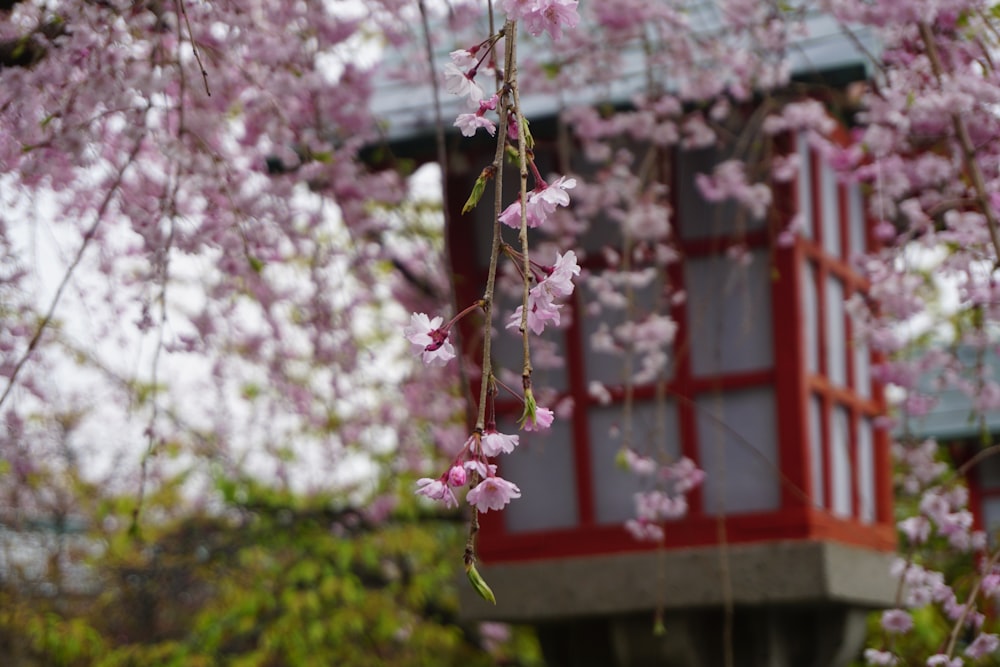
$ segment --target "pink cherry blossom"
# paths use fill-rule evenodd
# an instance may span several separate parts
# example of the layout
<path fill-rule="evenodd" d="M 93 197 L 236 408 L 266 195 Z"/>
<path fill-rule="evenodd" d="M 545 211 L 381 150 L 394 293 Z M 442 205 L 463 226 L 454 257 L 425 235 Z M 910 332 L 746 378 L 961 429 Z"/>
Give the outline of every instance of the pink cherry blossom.
<path fill-rule="evenodd" d="M 924 516 L 912 516 L 901 521 L 897 524 L 897 528 L 905 535 L 911 544 L 920 544 L 926 542 L 930 536 L 931 528 L 930 522 Z"/>
<path fill-rule="evenodd" d="M 868 665 L 881 666 L 888 666 L 898 664 L 898 660 L 892 653 L 869 648 L 864 651 L 864 659 Z"/>
<path fill-rule="evenodd" d="M 491 136 L 495 136 L 496 127 L 494 123 L 490 120 L 481 115 L 474 113 L 459 114 L 454 122 L 454 126 L 459 128 L 463 136 L 470 137 L 474 136 L 477 128 L 484 128 Z"/>
<path fill-rule="evenodd" d="M 543 291 L 552 299 L 559 298 L 565 298 L 571 295 L 574 289 L 573 277 L 579 276 L 581 270 L 577 262 L 577 257 L 574 251 L 570 250 L 563 254 L 557 252 L 555 264 L 549 270 L 548 276 L 541 281 L 538 288 L 544 285 Z"/>
<path fill-rule="evenodd" d="M 641 455 L 630 448 L 625 448 L 624 459 L 629 469 L 635 474 L 641 476 L 649 476 L 656 472 L 658 466 L 655 460 L 650 457 Z"/>
<path fill-rule="evenodd" d="M 467 478 L 467 474 L 465 468 L 460 465 L 453 465 L 448 472 L 448 484 L 453 487 L 460 487 L 466 484 Z"/>
<path fill-rule="evenodd" d="M 1000 573 L 993 572 L 983 577 L 981 584 L 981 589 L 984 596 L 989 597 L 997 597 L 1000 592 Z"/>
<path fill-rule="evenodd" d="M 506 435 L 487 428 L 482 437 L 482 446 L 483 454 L 489 457 L 495 457 L 502 453 L 512 453 L 519 442 L 519 436 L 515 435 Z"/>
<path fill-rule="evenodd" d="M 747 183 L 744 164 L 736 160 L 728 160 L 721 163 L 714 168 L 712 175 L 698 174 L 695 181 L 697 188 L 706 200 L 712 202 L 719 202 L 728 199 L 734 199 L 744 205 L 757 220 L 763 218 L 771 201 L 771 189 L 763 183 L 752 184 Z"/>
<path fill-rule="evenodd" d="M 836 128 L 836 123 L 830 116 L 822 104 L 816 100 L 806 100 L 799 102 L 794 102 L 784 105 L 779 113 L 769 116 L 765 121 L 762 128 L 765 133 L 772 134 L 791 131 L 813 130 L 822 134 L 828 134 Z"/>
<path fill-rule="evenodd" d="M 497 476 L 489 476 L 467 493 L 467 501 L 477 508 L 478 512 L 486 512 L 490 510 L 502 510 L 512 499 L 521 498 L 520 489 L 514 484 Z"/>
<path fill-rule="evenodd" d="M 569 195 L 566 191 L 575 187 L 577 183 L 575 178 L 569 178 L 562 176 L 550 185 L 543 184 L 529 193 L 526 205 L 526 215 L 528 227 L 540 227 L 557 208 L 561 206 L 568 206 L 570 199 Z M 520 202 L 514 202 L 503 211 L 499 217 L 500 221 L 512 228 L 519 229 L 521 224 L 521 211 Z"/>
<path fill-rule="evenodd" d="M 963 667 L 964 663 L 963 659 L 960 657 L 949 658 L 946 654 L 936 654 L 928 658 L 926 662 L 926 667 Z"/>
<path fill-rule="evenodd" d="M 443 73 L 445 81 L 445 88 L 450 94 L 462 97 L 466 97 L 474 103 L 480 102 L 484 96 L 484 92 L 468 73 L 460 69 L 453 63 L 447 63 L 444 67 Z"/>
<path fill-rule="evenodd" d="M 536 0 L 534 8 L 530 11 L 524 13 L 522 17 L 526 28 L 529 33 L 536 36 L 547 31 L 552 39 L 559 39 L 563 28 L 574 28 L 579 22 L 579 16 L 577 12 L 578 0 Z"/>
<path fill-rule="evenodd" d="M 537 288 L 533 288 L 529 293 L 529 307 L 527 319 L 528 328 L 537 335 L 541 334 L 549 322 L 558 327 L 561 321 L 560 314 L 560 305 L 542 299 L 538 299 L 536 294 L 532 294 Z M 507 329 L 519 330 L 522 320 L 523 306 L 518 306 L 510 317 L 506 326 Z"/>
<path fill-rule="evenodd" d="M 913 620 L 909 613 L 899 609 L 892 609 L 883 612 L 881 619 L 881 626 L 887 632 L 894 634 L 903 634 L 910 631 L 913 627 Z"/>
<path fill-rule="evenodd" d="M 483 461 L 476 459 L 468 459 L 463 464 L 464 469 L 469 472 L 474 472 L 483 478 L 493 475 L 497 472 L 498 468 L 495 464 L 486 465 Z"/>
<path fill-rule="evenodd" d="M 612 396 L 610 392 L 604 384 L 597 380 L 593 380 L 588 383 L 588 395 L 602 405 L 609 405 L 612 400 Z"/>
<path fill-rule="evenodd" d="M 659 542 L 664 539 L 664 529 L 658 524 L 645 519 L 628 519 L 624 525 L 625 529 L 631 534 L 633 538 L 640 541 Z"/>
<path fill-rule="evenodd" d="M 661 468 L 660 473 L 661 480 L 673 483 L 672 492 L 679 494 L 685 494 L 700 485 L 704 481 L 705 472 L 701 469 L 688 457 L 682 457 L 676 461 Z"/>
<path fill-rule="evenodd" d="M 560 176 L 557 180 L 547 186 L 543 186 L 535 191 L 534 195 L 539 204 L 545 208 L 548 213 L 553 212 L 558 206 L 567 206 L 570 202 L 570 198 L 567 190 L 575 188 L 577 184 L 576 178 L 564 176 Z"/>
<path fill-rule="evenodd" d="M 670 494 L 660 490 L 653 490 L 635 493 L 634 500 L 636 508 L 636 517 L 640 520 L 645 520 L 657 523 L 681 518 L 687 514 L 688 506 L 686 496 Z"/>
<path fill-rule="evenodd" d="M 470 71 L 476 68 L 478 64 L 476 57 L 470 51 L 463 49 L 458 49 L 449 53 L 450 58 L 455 67 L 461 71 L 466 72 Z"/>
<path fill-rule="evenodd" d="M 519 201 L 511 204 L 502 212 L 498 218 L 503 224 L 515 229 L 519 229 L 521 225 L 521 206 Z M 534 204 L 530 193 L 529 195 L 526 208 L 526 223 L 529 228 L 533 228 L 541 226 L 545 221 L 547 216 L 542 209 Z"/>
<path fill-rule="evenodd" d="M 534 421 L 530 419 L 525 420 L 523 427 L 525 431 L 543 431 L 549 429 L 554 420 L 554 414 L 552 410 L 542 407 L 536 407 L 536 417 Z"/>
<path fill-rule="evenodd" d="M 800 173 L 801 165 L 800 155 L 794 153 L 786 156 L 778 156 L 773 159 L 771 171 L 773 178 L 777 182 L 790 182 Z"/>
<path fill-rule="evenodd" d="M 425 313 L 412 313 L 410 324 L 404 328 L 404 335 L 410 341 L 415 353 L 420 354 L 424 363 L 430 365 L 444 365 L 455 356 L 454 346 L 448 341 L 448 333 L 440 328 L 444 319 L 439 316 L 431 319 Z"/>
<path fill-rule="evenodd" d="M 1000 646 L 1000 636 L 993 634 L 988 634 L 984 633 L 977 636 L 969 646 L 965 649 L 965 654 L 974 660 L 978 660 L 995 653 Z"/>
<path fill-rule="evenodd" d="M 444 503 L 446 507 L 457 507 L 458 503 L 450 487 L 441 479 L 422 478 L 417 480 L 417 488 L 415 492 L 418 495 L 422 495 L 431 499 L 440 501 Z"/>
<path fill-rule="evenodd" d="M 529 291 L 528 306 L 528 328 L 537 335 L 541 334 L 549 322 L 556 326 L 560 324 L 560 305 L 555 303 L 555 299 L 568 297 L 574 291 L 573 277 L 579 275 L 580 271 L 575 253 L 568 250 L 565 254 L 558 253 L 555 265 L 547 269 L 548 275 Z M 519 330 L 521 323 L 523 308 L 519 306 L 508 320 L 507 329 Z"/>
<path fill-rule="evenodd" d="M 491 97 L 480 101 L 479 106 L 478 113 L 483 114 L 489 110 L 495 110 L 499 102 L 499 98 L 497 94 L 493 94 Z"/>
<path fill-rule="evenodd" d="M 668 206 L 654 203 L 642 202 L 631 209 L 623 221 L 623 226 L 634 239 L 641 240 L 653 240 L 665 238 L 669 236 L 671 229 L 670 223 L 671 211 Z"/>
<path fill-rule="evenodd" d="M 535 10 L 539 3 L 539 0 L 501 0 L 500 5 L 501 10 L 505 12 L 511 20 L 520 20 Z"/>

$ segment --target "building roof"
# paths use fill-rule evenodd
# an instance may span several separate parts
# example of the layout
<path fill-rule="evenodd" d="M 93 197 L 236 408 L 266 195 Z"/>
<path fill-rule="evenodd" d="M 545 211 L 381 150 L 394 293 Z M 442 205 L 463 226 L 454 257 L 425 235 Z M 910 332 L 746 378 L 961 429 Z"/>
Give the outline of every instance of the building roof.
<path fill-rule="evenodd" d="M 878 42 L 870 29 L 845 27 L 828 14 L 812 11 L 805 17 L 803 34 L 794 38 L 787 57 L 793 77 L 808 77 L 815 74 L 849 68 L 862 68 L 866 76 L 871 74 L 869 55 L 879 53 Z M 416 85 L 409 81 L 401 81 L 382 74 L 374 81 L 373 112 L 385 125 L 387 138 L 393 141 L 404 140 L 428 133 L 434 125 L 433 91 L 430 84 Z M 574 103 L 625 102 L 642 89 L 646 81 L 645 60 L 639 44 L 633 42 L 624 52 L 624 73 L 611 85 L 602 84 L 583 90 L 574 90 Z M 722 30 L 719 10 L 714 0 L 689 0 L 687 10 L 692 31 L 708 36 Z M 562 103 L 557 95 L 527 95 L 521 99 L 527 116 L 534 118 L 553 116 L 560 110 Z M 442 113 L 446 123 L 464 110 L 459 99 L 449 95 L 441 88 Z M 435 56 L 435 66 L 438 72 L 448 60 L 448 52 L 461 46 L 452 44 L 439 49 Z M 391 72 L 393 65 L 399 65 L 403 56 L 398 53 L 386 53 L 386 62 Z M 528 44 L 528 53 L 540 52 Z M 664 83 L 669 88 L 677 83 L 668 80 Z"/>
<path fill-rule="evenodd" d="M 901 435 L 905 432 L 924 438 L 967 440 L 977 439 L 985 433 L 993 434 L 1000 433 L 1000 412 L 978 410 L 974 408 L 972 397 L 952 386 L 941 390 L 936 387 L 937 375 L 929 375 L 921 380 L 920 391 L 925 392 L 937 400 L 927 415 L 920 417 L 912 417 L 899 429 L 897 434 Z M 987 366 L 992 379 L 1000 379 L 1000 356 L 993 352 L 984 354 L 982 363 Z M 974 368 L 978 363 L 974 351 L 967 349 L 959 350 L 958 356 L 965 368 Z"/>

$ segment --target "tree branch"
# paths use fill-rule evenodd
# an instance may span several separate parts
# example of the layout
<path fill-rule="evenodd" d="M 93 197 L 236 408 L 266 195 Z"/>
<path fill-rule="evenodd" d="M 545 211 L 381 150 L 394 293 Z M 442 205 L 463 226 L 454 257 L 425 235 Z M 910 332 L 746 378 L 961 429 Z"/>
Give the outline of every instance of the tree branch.
<path fill-rule="evenodd" d="M 65 273 L 52 299 L 46 312 L 29 342 L 26 350 L 18 361 L 9 377 L 7 386 L 0 398 L 0 407 L 2 407 L 12 392 L 18 376 L 33 354 L 43 334 L 51 323 L 56 309 L 69 282 L 104 218 L 108 207 L 121 186 L 125 173 L 138 154 L 144 138 L 140 137 L 122 166 L 97 210 L 94 220 L 83 236 L 80 246 Z"/>
<path fill-rule="evenodd" d="M 964 165 L 976 195 L 976 200 L 987 222 L 990 237 L 995 253 L 993 264 L 994 271 L 1000 267 L 1000 234 L 998 222 L 989 199 L 982 170 L 976 158 L 976 152 L 967 126 L 961 114 L 952 111 L 951 118 L 955 133 L 961 148 Z M 943 81 L 943 67 L 930 26 L 922 21 L 920 25 L 920 32 L 935 78 L 940 85 Z"/>

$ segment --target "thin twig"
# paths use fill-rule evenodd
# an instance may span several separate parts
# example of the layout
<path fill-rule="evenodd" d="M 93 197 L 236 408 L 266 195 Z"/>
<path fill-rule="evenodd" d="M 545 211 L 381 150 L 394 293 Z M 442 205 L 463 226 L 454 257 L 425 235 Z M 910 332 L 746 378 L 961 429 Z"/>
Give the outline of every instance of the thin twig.
<path fill-rule="evenodd" d="M 954 130 L 962 151 L 963 162 L 976 194 L 976 200 L 986 219 L 990 237 L 996 256 L 993 262 L 994 271 L 1000 267 L 1000 234 L 998 222 L 989 199 L 983 174 L 976 157 L 976 152 L 966 122 L 960 113 L 952 112 L 951 117 Z M 936 79 L 939 85 L 943 83 L 943 67 L 930 26 L 922 21 L 920 25 L 920 33 Z"/>
<path fill-rule="evenodd" d="M 983 578 L 981 575 L 976 581 L 969 593 L 960 615 L 952 629 L 947 647 L 946 654 L 950 659 L 953 655 L 959 634 L 972 607 L 974 601 L 980 590 Z M 996 564 L 1000 558 L 1000 549 L 996 549 L 983 568 L 983 572 L 989 572 Z"/>
<path fill-rule="evenodd" d="M 492 320 L 497 267 L 502 240 L 499 216 L 502 210 L 502 181 L 504 148 L 506 141 L 506 118 L 510 104 L 510 97 L 505 87 L 499 105 L 501 122 L 497 131 L 497 144 L 493 162 L 494 184 L 493 236 L 487 282 L 483 298 L 484 321 L 483 326 L 483 350 L 480 395 L 476 425 L 474 435 L 476 452 L 482 452 L 480 439 L 485 426 L 488 393 L 492 384 L 491 346 L 492 340 Z M 476 536 L 479 530 L 478 510 L 473 506 L 464 559 L 467 567 L 474 565 L 476 558 Z M 510 55 L 513 22 L 508 20 L 505 26 L 505 34 L 509 37 L 505 45 L 508 56 Z M 473 472 L 470 484 L 474 485 L 479 482 L 477 472 Z"/>
<path fill-rule="evenodd" d="M 510 108 L 510 96 L 505 86 L 499 105 L 500 122 L 497 132 L 497 144 L 492 165 L 494 186 L 493 234 L 491 249 L 490 262 L 484 294 L 483 352 L 480 397 L 476 427 L 477 432 L 481 432 L 485 427 L 485 418 L 487 403 L 487 394 L 492 374 L 491 357 L 492 327 L 492 318 L 497 267 L 502 239 L 499 216 L 502 211 L 503 160 L 507 125 L 505 120 Z M 510 55 L 514 22 L 508 20 L 504 27 L 506 37 L 505 48 L 507 52 L 506 60 Z"/>
<path fill-rule="evenodd" d="M 469 531 L 463 557 L 464 564 L 468 567 L 474 565 L 477 559 L 476 550 L 476 539 L 480 528 L 477 509 L 473 506 L 472 511 L 472 515 L 469 526 Z M 478 483 L 478 473 L 473 473 L 471 482 L 472 486 Z"/>
<path fill-rule="evenodd" d="M 843 22 L 838 20 L 839 27 L 842 34 L 847 37 L 854 47 L 863 54 L 869 63 L 880 71 L 885 77 L 887 69 L 881 58 L 879 58 L 868 49 L 854 31 Z"/>
<path fill-rule="evenodd" d="M 160 360 L 164 345 L 164 336 L 167 320 L 167 292 L 170 274 L 169 269 L 170 255 L 175 233 L 175 222 L 176 200 L 181 181 L 179 167 L 175 167 L 174 184 L 166 199 L 169 219 L 169 231 L 163 247 L 158 269 L 160 288 L 157 300 L 160 310 L 160 318 L 157 335 L 157 340 L 152 362 L 149 397 L 151 412 L 146 432 L 147 446 L 140 463 L 140 475 L 137 501 L 132 513 L 129 534 L 138 535 L 140 518 L 145 499 L 149 462 L 157 450 L 156 424 L 159 420 L 160 412 L 158 391 Z"/>
<path fill-rule="evenodd" d="M 984 460 L 993 456 L 1000 454 L 1000 445 L 993 445 L 979 451 L 972 457 L 961 465 L 955 472 L 956 478 L 963 478 L 972 468 L 980 463 Z"/>
<path fill-rule="evenodd" d="M 777 466 L 771 461 L 735 427 L 730 425 L 707 409 L 698 405 L 696 401 L 681 393 L 668 387 L 666 392 L 682 403 L 691 407 L 699 416 L 715 424 L 715 426 L 727 432 L 736 444 L 744 448 L 763 466 L 771 471 L 781 484 L 807 505 L 820 509 L 823 507 L 812 499 Z"/>
<path fill-rule="evenodd" d="M 199 50 L 197 46 L 186 9 L 183 0 L 175 0 L 175 4 L 183 18 L 186 26 L 193 53 L 200 70 L 205 90 L 207 96 L 211 96 L 208 79 L 208 74 L 201 58 Z"/>
<path fill-rule="evenodd" d="M 520 188 L 521 220 L 519 237 L 522 259 L 522 311 L 520 329 L 522 340 L 522 377 L 523 389 L 527 392 L 531 387 L 530 337 L 528 328 L 529 302 L 532 278 L 527 231 L 527 178 L 528 174 L 527 153 L 527 127 L 521 109 L 517 78 L 516 49 L 516 23 L 507 34 L 508 46 L 505 61 L 507 84 L 513 95 L 515 120 L 518 130 L 518 153 Z M 500 122 L 507 123 L 505 116 Z"/>

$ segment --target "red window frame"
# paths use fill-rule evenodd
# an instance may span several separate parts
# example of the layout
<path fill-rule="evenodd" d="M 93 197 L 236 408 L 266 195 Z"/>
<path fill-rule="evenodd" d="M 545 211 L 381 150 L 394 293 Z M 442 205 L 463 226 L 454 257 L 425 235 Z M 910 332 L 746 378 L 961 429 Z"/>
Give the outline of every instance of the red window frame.
<path fill-rule="evenodd" d="M 710 255 L 739 241 L 750 249 L 768 249 L 775 278 L 771 283 L 773 368 L 701 378 L 693 376 L 688 350 L 690 333 L 685 305 L 672 309 L 678 325 L 675 351 L 676 363 L 670 392 L 690 399 L 676 401 L 682 453 L 697 462 L 699 449 L 694 398 L 710 391 L 765 386 L 774 386 L 781 481 L 780 506 L 774 511 L 724 516 L 725 538 L 730 543 L 794 539 L 826 539 L 888 551 L 895 549 L 895 528 L 893 523 L 888 432 L 873 428 L 873 467 L 875 478 L 875 518 L 871 523 L 861 522 L 858 483 L 858 420 L 883 414 L 885 405 L 874 382 L 868 399 L 857 394 L 853 366 L 848 358 L 846 387 L 836 387 L 826 378 L 826 335 L 825 282 L 829 274 L 838 277 L 844 285 L 845 297 L 867 286 L 849 264 L 847 186 L 837 185 L 841 256 L 832 256 L 820 245 L 822 208 L 818 157 L 810 151 L 813 231 L 812 239 L 799 238 L 787 248 L 775 245 L 772 238 L 792 220 L 798 199 L 797 183 L 776 185 L 772 227 L 738 237 L 724 236 L 678 242 L 683 258 Z M 580 291 L 564 306 L 574 310 L 571 325 L 564 330 L 568 393 L 574 400 L 572 423 L 578 526 L 529 532 L 508 532 L 503 513 L 491 512 L 481 515 L 480 554 L 486 562 L 513 561 L 653 549 L 656 545 L 635 540 L 621 525 L 597 524 L 591 472 L 591 437 L 586 410 L 597 403 L 587 392 L 585 344 L 582 338 Z M 836 517 L 829 510 L 832 490 L 831 431 L 830 416 L 833 405 L 844 405 L 849 414 L 852 517 Z M 689 498 L 689 517 L 666 525 L 666 548 L 716 544 L 719 540 L 719 518 L 702 512 L 702 494 L 696 490 Z M 452 249 L 474 249 L 473 225 L 460 215 L 465 193 L 470 192 L 475 173 L 449 175 L 451 226 L 447 231 Z M 802 297 L 805 262 L 813 262 L 817 291 L 818 374 L 807 372 Z M 810 471 L 809 400 L 815 394 L 822 402 L 824 498 L 815 498 Z M 459 305 L 479 298 L 485 276 L 475 263 L 474 251 L 451 252 Z M 683 289 L 683 266 L 678 263 L 668 269 L 671 282 Z M 536 129 L 536 152 L 554 149 Z M 794 136 L 780 142 L 784 151 L 797 150 Z M 636 399 L 651 397 L 653 387 L 638 387 Z M 846 312 L 844 328 L 849 341 L 853 332 Z M 868 247 L 873 247 L 870 221 L 866 221 Z M 475 332 L 467 330 L 463 340 L 476 340 Z M 536 502 L 529 497 L 515 502 Z M 488 206 L 488 195 L 479 206 Z"/>

